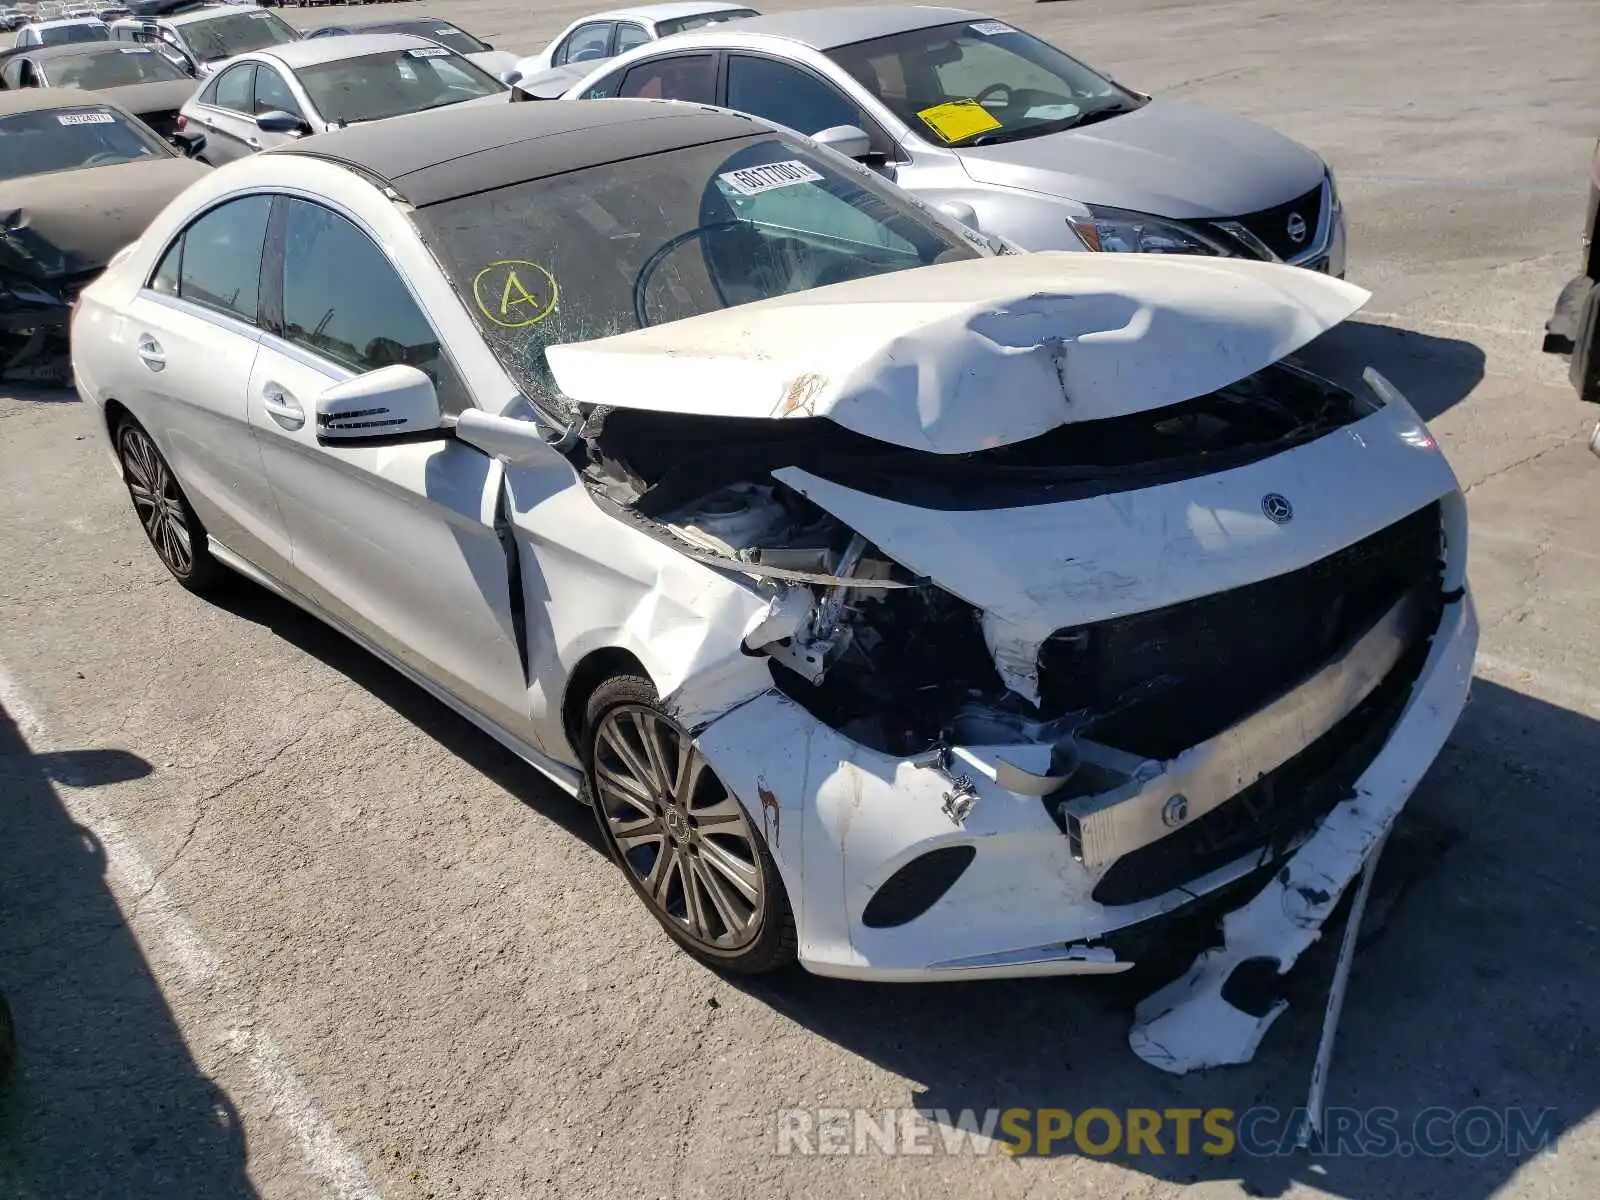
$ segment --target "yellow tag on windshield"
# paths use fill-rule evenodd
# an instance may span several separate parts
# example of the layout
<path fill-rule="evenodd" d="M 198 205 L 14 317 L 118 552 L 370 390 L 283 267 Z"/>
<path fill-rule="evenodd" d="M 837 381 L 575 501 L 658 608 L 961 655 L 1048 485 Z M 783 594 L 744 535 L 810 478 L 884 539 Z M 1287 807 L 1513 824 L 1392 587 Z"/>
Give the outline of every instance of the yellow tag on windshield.
<path fill-rule="evenodd" d="M 974 99 L 940 104 L 920 111 L 918 117 L 946 142 L 954 143 L 983 132 L 1001 128 L 1002 122 L 996 118 Z"/>

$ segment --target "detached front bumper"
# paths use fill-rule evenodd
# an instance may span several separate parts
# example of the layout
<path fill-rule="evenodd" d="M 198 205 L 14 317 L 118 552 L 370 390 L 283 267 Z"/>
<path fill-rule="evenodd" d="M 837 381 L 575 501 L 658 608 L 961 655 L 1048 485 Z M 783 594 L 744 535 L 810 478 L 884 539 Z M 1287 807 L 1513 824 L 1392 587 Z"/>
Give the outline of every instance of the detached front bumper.
<path fill-rule="evenodd" d="M 795 909 L 801 962 L 818 974 L 885 981 L 922 981 L 1118 972 L 1134 962 L 1114 934 L 1165 918 L 1271 863 L 1280 866 L 1268 886 L 1224 919 L 1226 958 L 1201 959 L 1186 995 L 1201 995 L 1212 973 L 1229 971 L 1234 958 L 1273 958 L 1286 970 L 1317 932 L 1438 753 L 1466 702 L 1479 630 L 1469 592 L 1447 602 L 1420 669 L 1387 738 L 1349 790 L 1289 848 L 1261 849 L 1138 903 L 1106 905 L 1093 898 L 1096 884 L 1115 863 L 1091 867 L 1051 816 L 1034 783 L 1049 771 L 1048 748 L 1037 745 L 954 747 L 946 763 L 890 757 L 855 744 L 779 694 L 767 693 L 712 722 L 698 737 L 702 752 L 762 828 Z M 955 882 L 909 919 L 897 919 L 924 904 L 919 898 L 967 859 Z"/>

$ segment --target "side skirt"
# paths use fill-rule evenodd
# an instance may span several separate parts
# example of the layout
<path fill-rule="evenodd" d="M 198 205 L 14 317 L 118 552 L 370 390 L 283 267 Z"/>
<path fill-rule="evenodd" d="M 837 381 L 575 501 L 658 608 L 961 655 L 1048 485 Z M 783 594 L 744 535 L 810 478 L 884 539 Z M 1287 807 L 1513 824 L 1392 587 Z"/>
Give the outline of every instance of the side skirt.
<path fill-rule="evenodd" d="M 270 576 L 208 535 L 208 547 L 217 561 L 276 595 L 291 602 L 339 632 L 471 723 L 529 764 L 574 798 L 580 795 L 582 772 L 557 761 L 510 733 L 501 726 L 397 659 L 341 621 L 322 610 L 295 591 Z"/>

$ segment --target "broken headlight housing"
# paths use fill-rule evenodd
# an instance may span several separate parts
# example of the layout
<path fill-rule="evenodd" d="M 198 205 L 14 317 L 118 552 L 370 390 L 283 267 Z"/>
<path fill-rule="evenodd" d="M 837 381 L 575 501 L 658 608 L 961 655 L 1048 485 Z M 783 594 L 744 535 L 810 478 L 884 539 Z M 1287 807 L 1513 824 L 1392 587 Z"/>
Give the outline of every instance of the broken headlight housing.
<path fill-rule="evenodd" d="M 1068 222 L 1091 250 L 1118 252 L 1186 254 L 1225 256 L 1229 252 L 1219 244 L 1180 222 L 1148 214 L 1100 206 L 1090 206 L 1090 215 L 1086 217 L 1068 216 Z"/>

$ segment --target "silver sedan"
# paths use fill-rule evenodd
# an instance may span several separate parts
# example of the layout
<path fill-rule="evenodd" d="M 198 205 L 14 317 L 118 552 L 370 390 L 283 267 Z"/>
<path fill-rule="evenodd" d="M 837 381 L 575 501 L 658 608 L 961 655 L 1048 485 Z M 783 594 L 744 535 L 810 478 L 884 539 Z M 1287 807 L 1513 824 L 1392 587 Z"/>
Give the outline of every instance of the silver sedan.
<path fill-rule="evenodd" d="M 1333 177 L 1318 155 L 1281 134 L 1239 116 L 1135 92 L 1009 23 L 955 8 L 871 6 L 756 17 L 646 45 L 602 65 L 567 91 L 562 98 L 659 97 L 722 105 L 798 130 L 870 166 L 961 221 L 1027 249 L 1090 249 L 1242 257 L 1299 265 L 1343 276 L 1346 231 Z"/>
<path fill-rule="evenodd" d="M 179 132 L 205 136 L 202 159 L 216 166 L 316 133 L 420 111 L 464 103 L 505 103 L 506 86 L 457 52 L 427 38 L 407 34 L 383 33 L 344 35 L 298 41 L 231 58 L 181 110 Z"/>

